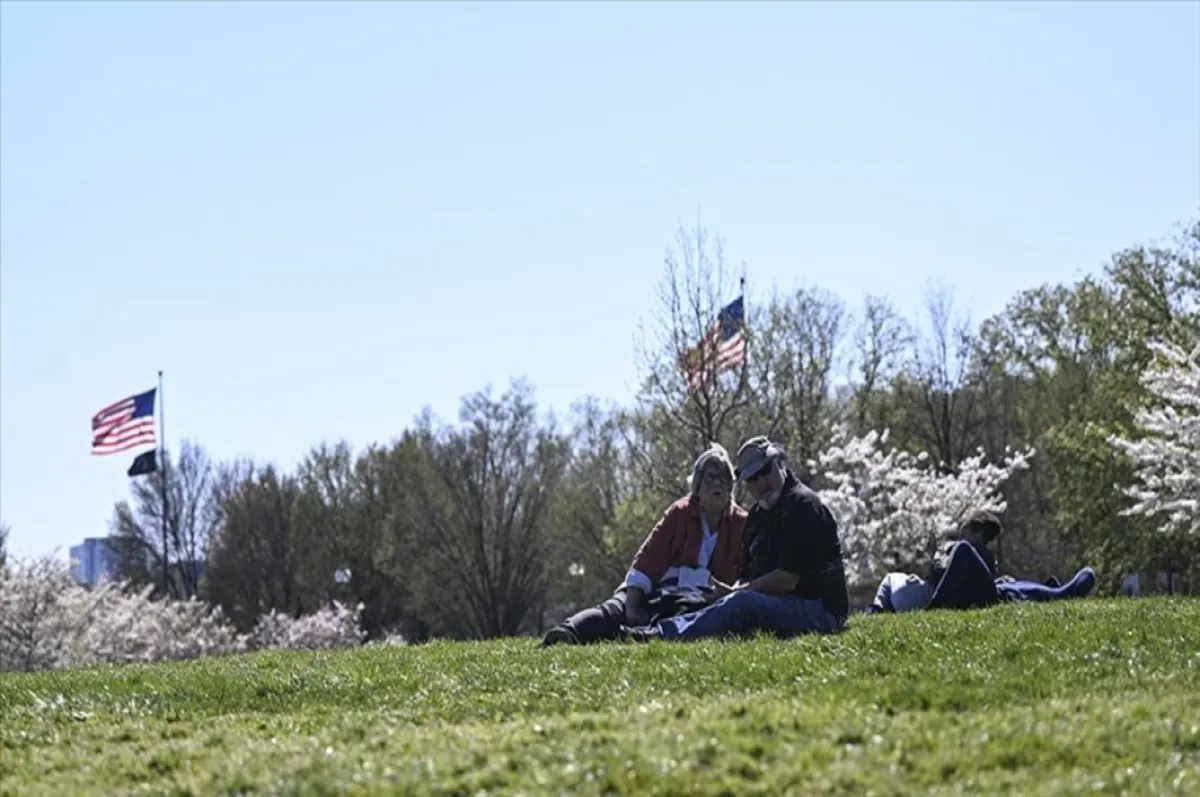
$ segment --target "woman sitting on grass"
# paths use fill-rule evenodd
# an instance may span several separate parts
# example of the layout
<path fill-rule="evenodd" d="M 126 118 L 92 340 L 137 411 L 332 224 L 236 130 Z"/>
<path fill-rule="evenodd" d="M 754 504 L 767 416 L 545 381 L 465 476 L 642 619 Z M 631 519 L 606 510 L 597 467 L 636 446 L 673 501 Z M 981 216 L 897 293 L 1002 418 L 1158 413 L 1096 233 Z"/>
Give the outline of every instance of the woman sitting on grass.
<path fill-rule="evenodd" d="M 1050 601 L 1086 596 L 1094 586 L 1096 573 L 1090 568 L 1083 568 L 1064 586 L 1020 580 L 999 575 L 994 556 L 988 546 L 1002 533 L 1002 526 L 998 518 L 990 512 L 976 512 L 960 528 L 959 539 L 947 542 L 939 552 L 927 580 L 911 574 L 889 573 L 881 583 L 868 613 L 919 609 L 954 608 L 959 609 L 980 608 L 1004 601 Z"/>
<path fill-rule="evenodd" d="M 739 572 L 743 529 L 748 514 L 731 500 L 735 469 L 726 450 L 714 442 L 694 463 L 690 481 L 690 495 L 672 503 L 639 548 L 624 579 L 611 598 L 598 605 L 579 612 L 546 633 L 541 646 L 557 644 L 581 644 L 617 638 L 622 625 L 634 627 L 699 607 L 728 593 Z"/>

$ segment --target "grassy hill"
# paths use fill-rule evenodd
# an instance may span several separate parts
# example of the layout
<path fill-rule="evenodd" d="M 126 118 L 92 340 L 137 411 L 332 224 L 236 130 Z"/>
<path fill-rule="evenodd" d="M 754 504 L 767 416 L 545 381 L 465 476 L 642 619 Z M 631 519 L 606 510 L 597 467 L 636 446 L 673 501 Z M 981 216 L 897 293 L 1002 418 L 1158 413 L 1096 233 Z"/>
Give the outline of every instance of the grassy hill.
<path fill-rule="evenodd" d="M 663 643 L 538 650 L 533 639 L 366 649 L 336 653 L 280 652 L 176 664 L 0 676 L 0 794 L 422 793 L 719 794 L 1200 794 L 1200 600 L 1142 599 L 1000 607 L 979 612 L 859 618 L 839 637 L 673 645 Z"/>

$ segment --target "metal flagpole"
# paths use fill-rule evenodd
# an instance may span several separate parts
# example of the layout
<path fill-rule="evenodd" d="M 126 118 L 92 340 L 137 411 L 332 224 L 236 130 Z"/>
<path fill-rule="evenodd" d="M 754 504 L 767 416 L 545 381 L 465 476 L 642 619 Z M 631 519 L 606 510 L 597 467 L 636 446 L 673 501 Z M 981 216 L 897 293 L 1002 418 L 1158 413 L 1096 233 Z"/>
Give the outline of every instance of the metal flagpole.
<path fill-rule="evenodd" d="M 740 279 L 740 296 L 742 303 L 742 326 L 741 333 L 743 337 L 742 345 L 743 347 L 743 361 L 739 379 L 742 385 L 747 373 L 750 351 L 749 352 L 748 325 L 748 311 L 746 297 L 746 285 L 745 266 L 743 263 L 743 273 Z"/>
<path fill-rule="evenodd" d="M 159 369 L 158 374 L 159 428 L 159 462 L 158 466 L 161 473 L 162 494 L 161 517 L 163 583 L 165 597 L 169 597 L 170 593 L 169 582 L 169 558 L 168 535 L 169 496 L 167 480 L 168 476 L 165 431 L 165 416 L 163 386 L 163 371 Z"/>
<path fill-rule="evenodd" d="M 748 315 L 746 297 L 746 282 L 745 269 L 743 265 L 743 274 L 740 278 L 740 297 L 742 301 L 742 334 L 745 335 L 748 328 Z"/>

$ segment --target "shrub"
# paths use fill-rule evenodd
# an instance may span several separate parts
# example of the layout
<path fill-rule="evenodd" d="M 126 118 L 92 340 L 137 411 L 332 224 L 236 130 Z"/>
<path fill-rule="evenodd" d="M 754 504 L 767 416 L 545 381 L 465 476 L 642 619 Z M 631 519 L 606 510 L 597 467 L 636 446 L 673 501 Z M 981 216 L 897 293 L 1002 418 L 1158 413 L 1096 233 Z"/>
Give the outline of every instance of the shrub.
<path fill-rule="evenodd" d="M 49 555 L 29 562 L 11 562 L 0 569 L 0 671 L 55 669 L 65 667 L 193 659 L 267 648 L 294 648 L 328 649 L 361 645 L 364 635 L 360 623 L 361 603 L 353 611 L 338 603 L 307 616 L 293 618 L 273 612 L 263 617 L 250 635 L 239 635 L 220 610 L 197 600 L 151 600 L 151 588 L 135 589 L 126 583 L 106 582 L 92 589 L 74 581 L 66 564 Z"/>

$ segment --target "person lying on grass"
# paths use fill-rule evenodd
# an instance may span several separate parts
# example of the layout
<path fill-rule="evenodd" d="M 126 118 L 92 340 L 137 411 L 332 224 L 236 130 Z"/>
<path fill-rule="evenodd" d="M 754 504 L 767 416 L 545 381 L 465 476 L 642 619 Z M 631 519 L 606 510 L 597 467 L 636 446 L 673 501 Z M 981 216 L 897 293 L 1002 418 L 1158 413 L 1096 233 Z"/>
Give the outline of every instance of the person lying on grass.
<path fill-rule="evenodd" d="M 712 599 L 728 593 L 738 574 L 743 530 L 748 513 L 732 501 L 734 470 L 728 451 L 715 442 L 694 462 L 690 482 L 690 494 L 672 504 L 639 548 L 622 584 L 607 601 L 578 613 L 548 631 L 542 641 L 542 647 L 558 644 L 581 644 L 617 638 L 622 625 L 639 626 L 690 609 L 705 607 Z"/>
<path fill-rule="evenodd" d="M 975 512 L 960 527 L 958 539 L 946 542 L 936 556 L 927 580 L 913 574 L 889 573 L 881 582 L 868 613 L 943 608 L 979 608 L 1005 601 L 1050 601 L 1086 596 L 1094 586 L 1096 573 L 1090 568 L 1083 568 L 1066 585 L 1033 582 L 999 575 L 994 556 L 988 546 L 1003 532 L 1002 522 L 991 512 Z"/>
<path fill-rule="evenodd" d="M 739 578 L 728 593 L 706 608 L 636 627 L 622 628 L 622 638 L 633 641 L 685 640 L 732 635 L 749 635 L 762 630 L 784 638 L 806 633 L 831 633 L 843 630 L 849 605 L 842 550 L 835 518 L 812 490 L 802 484 L 784 463 L 782 449 L 763 436 L 750 439 L 739 449 L 737 474 L 755 501 L 746 521 Z"/>

